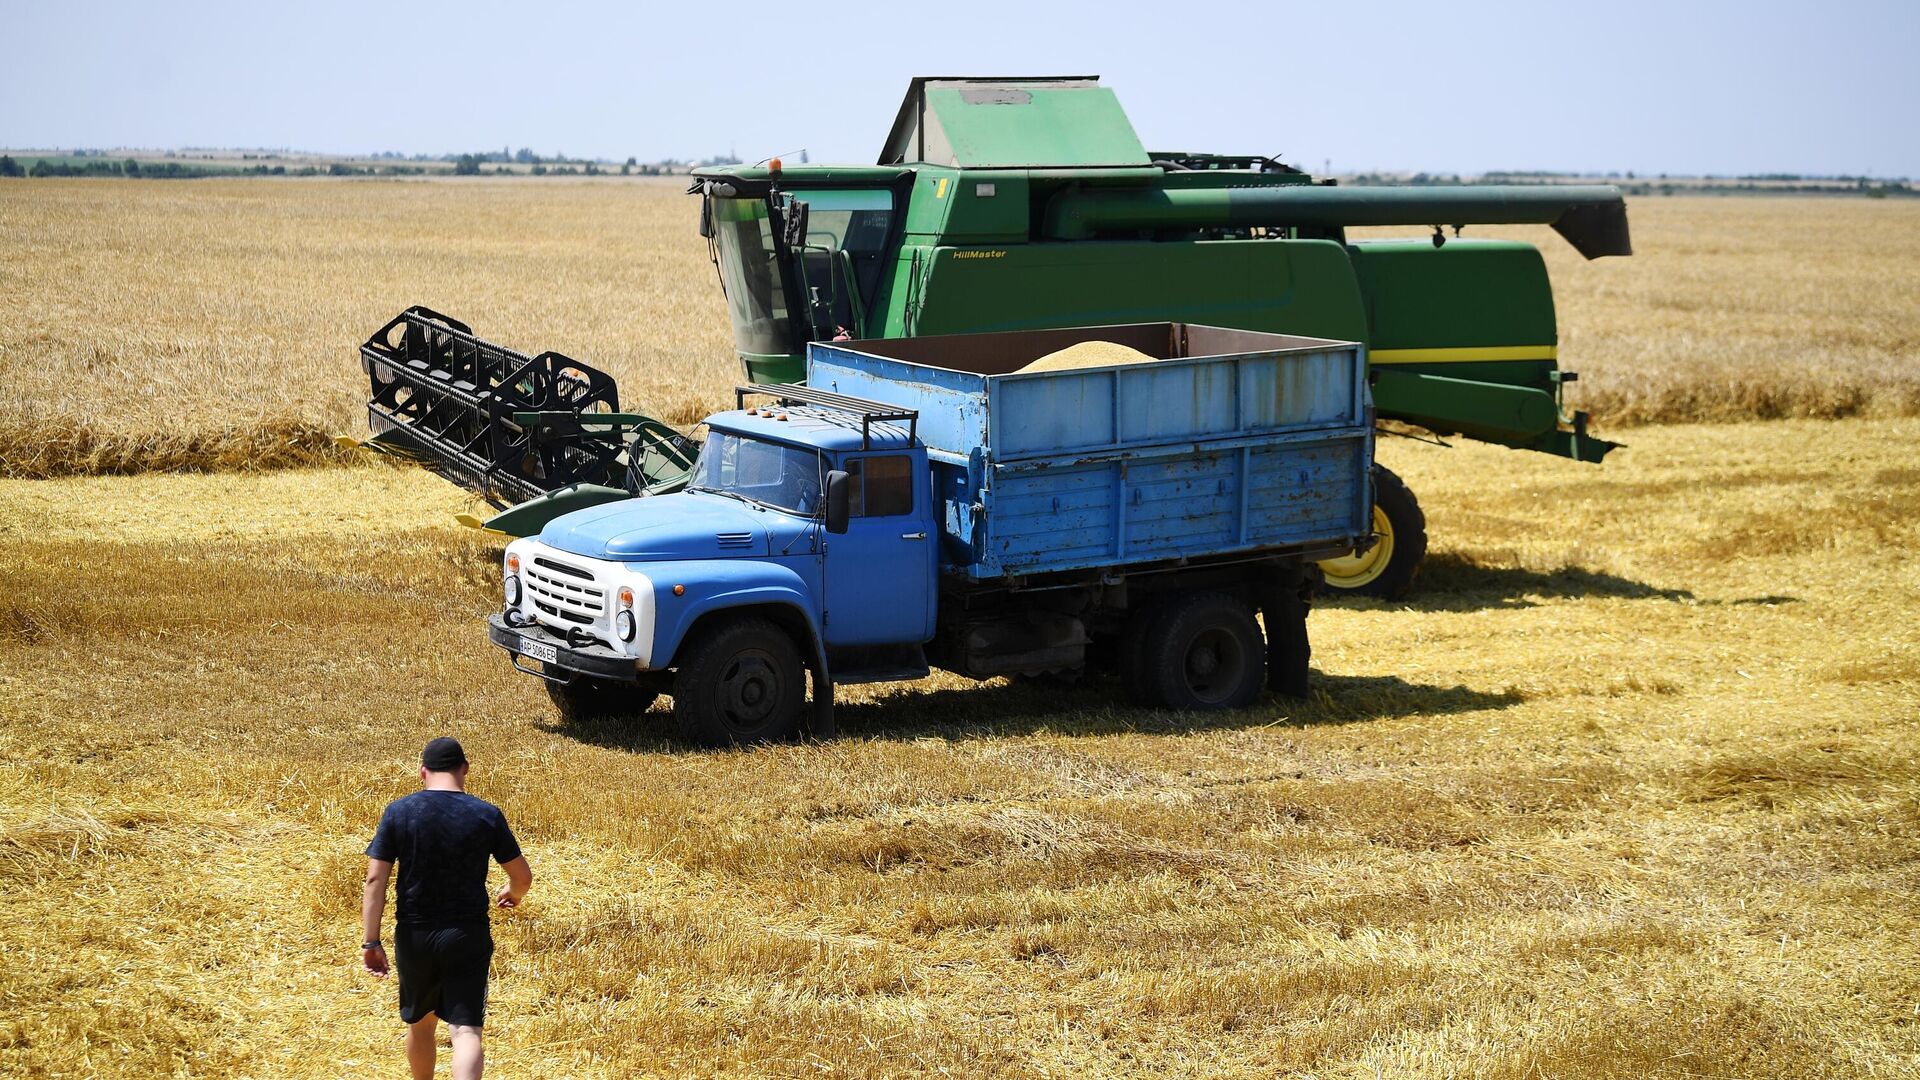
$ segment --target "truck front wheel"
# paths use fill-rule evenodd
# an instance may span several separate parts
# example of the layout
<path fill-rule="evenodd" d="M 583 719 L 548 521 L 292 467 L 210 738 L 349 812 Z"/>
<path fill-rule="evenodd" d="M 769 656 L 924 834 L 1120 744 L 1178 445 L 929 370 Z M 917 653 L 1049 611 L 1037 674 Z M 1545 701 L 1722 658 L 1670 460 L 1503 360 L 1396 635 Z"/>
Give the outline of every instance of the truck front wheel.
<path fill-rule="evenodd" d="M 563 721 L 571 722 L 606 716 L 631 716 L 645 712 L 658 697 L 657 692 L 632 684 L 577 676 L 571 683 L 546 683 L 549 695 Z"/>
<path fill-rule="evenodd" d="M 1364 553 L 1322 561 L 1318 564 L 1324 575 L 1327 594 L 1374 596 L 1386 600 L 1399 600 L 1409 592 L 1426 553 L 1427 541 L 1425 516 L 1411 490 L 1396 474 L 1376 464 L 1373 469 L 1375 504 L 1371 515 L 1375 544 Z"/>
<path fill-rule="evenodd" d="M 702 632 L 684 647 L 672 690 L 674 715 L 682 738 L 699 745 L 723 746 L 791 739 L 797 732 L 805 701 L 805 673 L 799 654 L 790 637 L 767 619 L 748 618 L 724 623 Z"/>
<path fill-rule="evenodd" d="M 1250 605 L 1224 592 L 1199 592 L 1180 597 L 1157 609 L 1144 628 L 1139 648 L 1142 687 L 1154 701 L 1170 708 L 1192 710 L 1244 708 L 1256 701 L 1265 681 L 1264 642 Z"/>

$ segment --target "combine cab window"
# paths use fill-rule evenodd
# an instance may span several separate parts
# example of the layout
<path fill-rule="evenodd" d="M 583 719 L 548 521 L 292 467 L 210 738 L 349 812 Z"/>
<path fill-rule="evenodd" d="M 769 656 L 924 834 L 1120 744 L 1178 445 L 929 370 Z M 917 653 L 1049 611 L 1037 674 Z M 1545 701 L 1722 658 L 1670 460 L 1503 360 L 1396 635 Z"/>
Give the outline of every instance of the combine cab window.
<path fill-rule="evenodd" d="M 823 299 L 831 298 L 833 325 L 817 328 L 828 337 L 836 326 L 845 326 L 859 333 L 851 301 L 846 294 L 845 275 L 830 263 L 843 251 L 864 306 L 870 308 L 877 292 L 892 215 L 892 193 L 884 189 L 851 190 L 797 190 L 793 196 L 809 205 L 809 224 L 805 255 L 807 284 L 819 289 Z M 821 322 L 828 321 L 821 312 L 815 316 Z"/>
<path fill-rule="evenodd" d="M 808 234 L 803 248 L 789 253 L 775 240 L 778 227 L 766 198 L 712 198 L 716 253 L 729 307 L 738 353 L 759 355 L 798 355 L 808 340 L 832 338 L 842 326 L 857 336 L 861 335 L 860 316 L 872 308 L 884 271 L 884 257 L 894 214 L 892 191 L 885 189 L 791 190 L 789 194 L 808 205 Z"/>
<path fill-rule="evenodd" d="M 738 352 L 764 355 L 793 353 L 798 346 L 790 329 L 783 276 L 774 243 L 769 209 L 765 201 L 755 199 L 718 198 L 713 200 L 718 259 Z"/>

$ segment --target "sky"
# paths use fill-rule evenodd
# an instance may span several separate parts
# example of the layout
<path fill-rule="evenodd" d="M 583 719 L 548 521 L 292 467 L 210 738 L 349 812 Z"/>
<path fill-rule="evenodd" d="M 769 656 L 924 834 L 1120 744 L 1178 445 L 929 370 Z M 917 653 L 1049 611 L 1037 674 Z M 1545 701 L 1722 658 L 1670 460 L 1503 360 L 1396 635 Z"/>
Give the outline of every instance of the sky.
<path fill-rule="evenodd" d="M 1911 53 L 1920 42 L 1920 0 L 1520 3 L 1455 0 L 1295 3 L 950 0 L 944 3 L 571 3 L 360 3 L 107 3 L 0 0 L 7 61 L 0 73 L 0 147 L 268 147 L 336 153 L 441 153 L 503 148 L 642 162 L 735 153 L 749 161 L 806 150 L 812 161 L 873 161 L 911 75 L 1097 74 L 1116 91 L 1149 149 L 1271 154 L 1314 172 L 1536 170 L 1731 175 L 1774 173 L 1920 176 L 1920 82 Z"/>

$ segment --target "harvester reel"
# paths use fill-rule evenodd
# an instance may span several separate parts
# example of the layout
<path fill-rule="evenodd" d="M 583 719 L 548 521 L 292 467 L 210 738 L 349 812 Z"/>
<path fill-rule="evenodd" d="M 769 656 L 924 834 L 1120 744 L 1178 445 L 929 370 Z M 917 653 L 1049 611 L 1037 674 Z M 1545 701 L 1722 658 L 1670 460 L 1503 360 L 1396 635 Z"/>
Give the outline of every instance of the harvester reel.
<path fill-rule="evenodd" d="M 616 424 L 582 425 L 583 417 L 620 410 L 613 378 L 556 351 L 530 356 L 476 338 L 466 324 L 417 305 L 393 318 L 362 345 L 362 364 L 370 379 L 369 420 L 377 444 L 421 459 L 430 468 L 502 508 L 577 482 L 617 486 L 625 478 L 624 435 Z M 518 419 L 536 413 L 531 424 Z"/>

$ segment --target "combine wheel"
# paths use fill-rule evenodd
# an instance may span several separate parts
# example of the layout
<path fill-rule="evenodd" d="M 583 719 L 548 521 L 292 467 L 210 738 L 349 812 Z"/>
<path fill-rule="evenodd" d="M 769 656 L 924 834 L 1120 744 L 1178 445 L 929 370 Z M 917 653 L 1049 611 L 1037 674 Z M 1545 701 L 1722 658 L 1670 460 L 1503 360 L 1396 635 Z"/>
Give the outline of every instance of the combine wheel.
<path fill-rule="evenodd" d="M 572 722 L 597 717 L 621 717 L 637 715 L 645 711 L 659 697 L 656 692 L 633 684 L 579 677 L 572 682 L 564 684 L 550 682 L 546 683 L 549 696 L 564 721 Z"/>
<path fill-rule="evenodd" d="M 1324 575 L 1327 589 L 1331 595 L 1360 595 L 1392 600 L 1402 599 L 1410 589 L 1426 553 L 1427 541 L 1424 515 L 1413 493 L 1395 473 L 1376 464 L 1373 470 L 1375 497 L 1373 516 L 1374 546 L 1361 554 L 1322 561 L 1318 564 Z"/>
<path fill-rule="evenodd" d="M 707 746 L 725 746 L 791 739 L 798 730 L 805 702 L 805 670 L 797 649 L 787 634 L 766 619 L 750 618 L 723 623 L 704 632 L 684 647 L 673 685 L 673 711 L 681 735 L 686 741 Z"/>
<path fill-rule="evenodd" d="M 1155 703 L 1176 709 L 1197 710 L 1243 708 L 1255 701 L 1265 682 L 1265 645 L 1250 605 L 1224 592 L 1197 592 L 1173 599 L 1147 618 L 1138 648 L 1142 688 Z"/>

